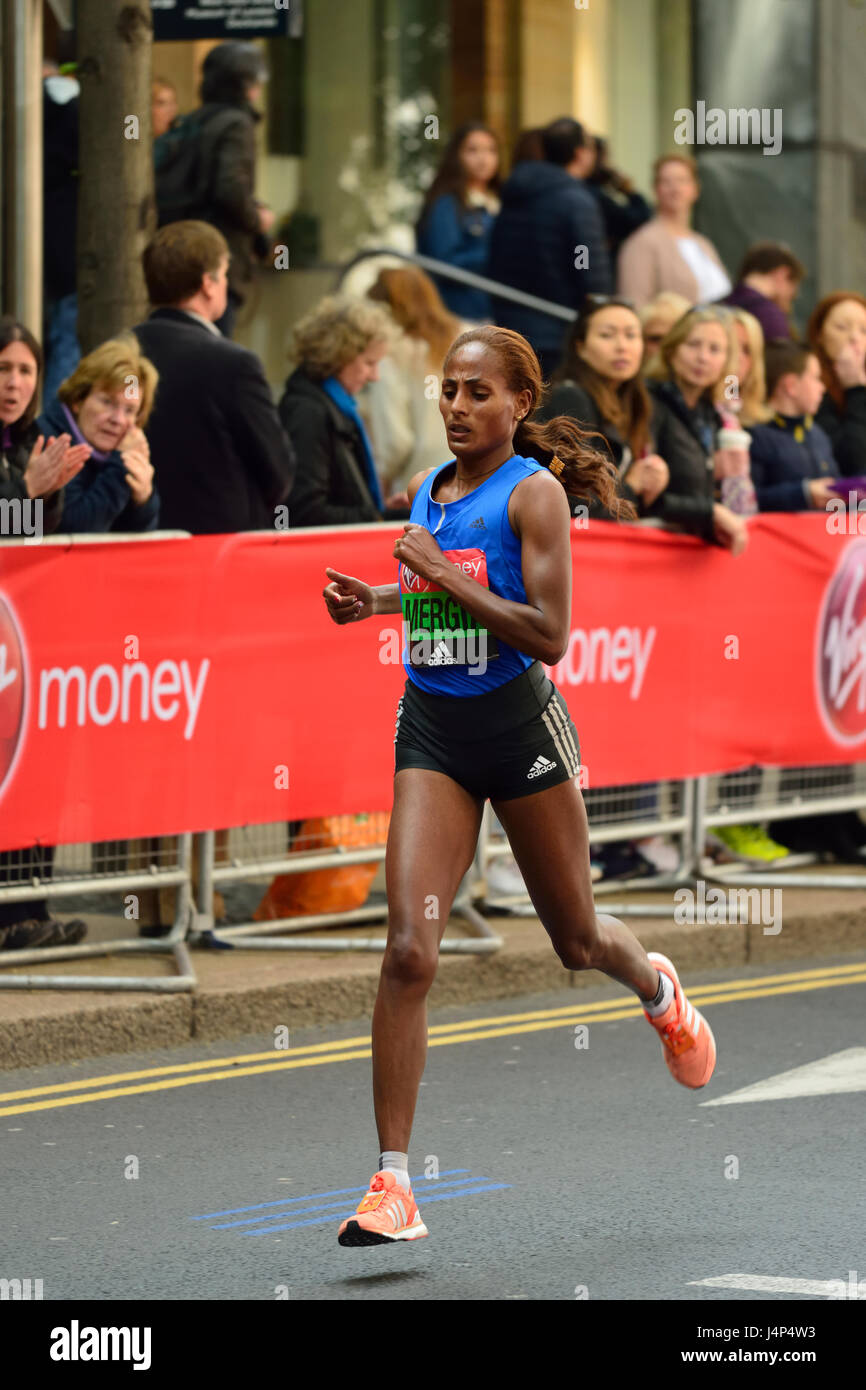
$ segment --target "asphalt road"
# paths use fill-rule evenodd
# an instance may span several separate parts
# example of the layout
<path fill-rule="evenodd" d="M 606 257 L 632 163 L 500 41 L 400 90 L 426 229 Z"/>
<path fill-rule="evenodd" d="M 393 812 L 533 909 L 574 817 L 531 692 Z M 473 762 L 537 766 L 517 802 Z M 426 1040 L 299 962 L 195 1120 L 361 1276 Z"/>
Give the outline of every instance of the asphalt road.
<path fill-rule="evenodd" d="M 839 961 L 710 972 L 688 991 L 710 1019 L 720 1052 L 715 1077 L 702 1092 L 689 1092 L 669 1078 L 658 1041 L 626 992 L 614 984 L 597 991 L 566 991 L 431 1013 L 432 1038 L 410 1154 L 410 1170 L 429 1238 L 407 1246 L 342 1249 L 336 1241 L 338 1223 L 359 1202 L 378 1159 L 371 1100 L 368 1022 L 294 1033 L 290 1017 L 273 1019 L 290 1030 L 290 1050 L 275 1047 L 275 1035 L 0 1074 L 0 1137 L 3 1183 L 0 1277 L 42 1279 L 45 1300 L 319 1300 L 574 1300 L 802 1300 L 823 1296 L 820 1281 L 866 1279 L 866 1112 L 863 1089 L 714 1106 L 705 1104 L 749 1085 L 866 1045 L 866 965 Z M 788 1292 L 700 1284 L 733 1276 L 789 1281 Z"/>

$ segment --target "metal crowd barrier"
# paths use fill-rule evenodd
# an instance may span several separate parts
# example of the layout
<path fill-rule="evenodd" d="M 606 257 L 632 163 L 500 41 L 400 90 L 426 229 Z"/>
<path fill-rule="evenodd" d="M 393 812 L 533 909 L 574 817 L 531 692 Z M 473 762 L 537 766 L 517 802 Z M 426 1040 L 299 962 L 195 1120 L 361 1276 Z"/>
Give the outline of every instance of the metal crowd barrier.
<path fill-rule="evenodd" d="M 0 857 L 0 903 L 50 900 L 85 893 L 128 894 L 143 890 L 176 889 L 176 904 L 173 923 L 167 936 L 152 938 L 125 938 L 22 950 L 0 950 L 0 967 L 6 968 L 134 953 L 170 956 L 178 973 L 172 976 L 107 976 L 31 974 L 0 975 L 0 989 L 70 989 L 159 992 L 190 991 L 197 981 L 185 941 L 194 917 L 190 873 L 192 835 L 173 837 L 57 847 L 49 861 L 50 852 L 32 850 L 4 851 Z M 138 918 L 130 918 L 136 930 Z"/>
<path fill-rule="evenodd" d="M 385 894 L 372 886 L 373 900 L 351 909 L 256 918 L 251 898 L 242 905 L 241 922 L 216 927 L 213 909 L 214 894 L 260 888 L 264 899 L 273 877 L 383 863 L 386 855 L 386 812 L 379 838 L 356 848 L 318 848 L 315 838 L 284 822 L 200 833 L 195 839 L 200 861 L 197 886 L 192 873 L 193 835 L 63 847 L 52 851 L 16 851 L 0 853 L 0 904 L 94 893 L 126 893 L 138 890 L 176 889 L 173 924 L 167 936 L 86 942 L 76 945 L 0 952 L 0 989 L 72 989 L 174 992 L 194 989 L 196 980 L 186 942 L 257 950 L 383 951 L 387 937 L 335 935 L 328 928 L 388 921 Z M 717 865 L 702 858 L 706 837 L 716 827 L 866 808 L 866 763 L 840 766 L 775 769 L 758 768 L 712 777 L 584 790 L 592 845 L 663 835 L 675 843 L 679 858 L 674 872 L 596 883 L 593 894 L 606 911 L 623 916 L 672 917 L 671 905 L 628 901 L 633 894 L 675 887 L 702 877 L 747 885 L 866 889 L 866 863 L 859 872 L 794 872 L 804 857 L 793 857 L 791 866 L 758 871 L 740 863 Z M 473 863 L 460 884 L 449 915 L 467 926 L 468 936 L 442 939 L 444 953 L 488 954 L 504 944 L 478 909 L 532 908 L 528 893 L 502 894 L 488 889 L 489 866 L 511 849 L 489 803 L 485 807 Z M 2 973 L 6 968 L 129 953 L 170 954 L 178 973 L 170 978 Z M 134 536 L 51 535 L 38 543 L 65 546 L 80 543 L 153 540 L 188 534 L 157 532 Z M 442 273 L 491 289 L 494 282 L 442 265 Z M 559 306 L 545 305 L 559 317 L 572 317 Z"/>
<path fill-rule="evenodd" d="M 671 873 L 657 873 L 626 880 L 613 879 L 593 884 L 595 899 L 606 899 L 608 895 L 672 888 L 695 879 L 698 871 L 698 843 L 695 839 L 695 782 L 686 780 L 583 790 L 589 823 L 591 844 L 599 845 L 663 835 L 672 838 L 679 856 L 677 867 Z M 486 907 L 518 909 L 531 906 L 527 891 L 509 894 L 488 890 L 486 882 L 490 866 L 498 857 L 510 854 L 510 846 L 503 830 L 496 820 L 491 805 L 486 803 L 476 860 L 479 881 L 478 894 Z M 605 912 L 621 916 L 671 917 L 673 906 L 605 900 L 602 905 Z"/>
<path fill-rule="evenodd" d="M 256 950 L 383 951 L 387 937 L 336 935 L 330 928 L 387 921 L 387 902 L 381 889 L 367 888 L 373 899 L 356 908 L 255 919 L 256 900 L 271 901 L 273 878 L 384 862 L 387 813 L 381 813 L 382 830 L 375 841 L 355 848 L 315 848 L 315 838 L 284 822 L 201 833 L 196 839 L 200 857 L 197 889 L 191 872 L 193 836 L 58 847 L 48 865 L 38 863 L 37 851 L 5 851 L 0 858 L 0 903 L 165 888 L 177 889 L 173 926 L 166 937 L 123 939 L 0 953 L 0 967 L 12 967 L 137 952 L 171 955 L 179 974 L 171 977 L 134 977 L 0 973 L 0 989 L 73 989 L 172 992 L 193 989 L 195 977 L 187 945 L 204 944 Z M 866 866 L 857 872 L 795 871 L 783 866 L 758 872 L 740 863 L 716 865 L 701 857 L 706 836 L 714 827 L 866 808 L 866 763 L 845 766 L 761 769 L 688 780 L 585 790 L 591 843 L 597 845 L 660 835 L 674 841 L 680 860 L 674 872 L 596 883 L 593 890 L 599 908 L 620 916 L 672 917 L 672 904 L 635 902 L 632 895 L 671 888 L 703 878 L 746 885 L 866 889 Z M 510 848 L 489 802 L 485 807 L 473 863 L 460 885 L 450 915 L 467 926 L 470 936 L 442 939 L 442 952 L 486 954 L 498 950 L 504 942 L 481 914 L 486 910 L 531 908 L 528 892 L 505 894 L 488 890 L 488 868 Z M 239 923 L 216 927 L 212 899 L 223 890 L 243 897 Z"/>
<path fill-rule="evenodd" d="M 294 835 L 290 852 L 286 822 L 220 832 L 206 831 L 200 837 L 199 905 L 197 930 L 208 944 L 228 944 L 246 949 L 281 949 L 307 951 L 384 951 L 387 937 L 306 936 L 295 933 L 333 926 L 387 921 L 388 909 L 383 893 L 379 901 L 346 910 L 278 917 L 264 920 L 249 919 L 230 926 L 216 927 L 212 907 L 215 892 L 228 885 L 260 883 L 264 900 L 273 875 L 298 875 L 311 870 L 328 870 L 385 862 L 387 832 L 383 830 L 378 843 L 356 848 L 310 849 L 310 836 Z M 457 889 L 449 920 L 456 917 L 469 929 L 468 937 L 444 937 L 439 950 L 445 953 L 486 954 L 499 949 L 504 939 L 494 932 L 472 903 L 475 874 L 475 862 Z"/>
<path fill-rule="evenodd" d="M 840 765 L 745 769 L 741 772 L 697 779 L 695 786 L 695 842 L 700 847 L 714 827 L 787 819 L 852 810 L 866 810 L 866 763 Z M 701 861 L 701 875 L 706 878 L 758 887 L 779 886 L 866 890 L 866 857 L 863 869 L 855 872 L 827 872 L 817 867 L 807 873 L 795 871 L 806 859 L 819 857 L 791 854 L 792 866 L 785 869 L 785 860 L 779 861 L 779 867 L 759 870 L 737 863 L 723 866 Z"/>
<path fill-rule="evenodd" d="M 129 937 L 103 941 L 87 941 L 74 945 L 0 951 L 0 990 L 37 989 L 178 992 L 191 990 L 197 981 L 185 941 L 194 916 L 190 872 L 192 836 L 188 835 L 43 848 L 0 851 L 0 903 L 50 900 L 89 892 L 123 894 L 140 890 L 177 889 L 174 918 L 167 936 L 153 938 Z M 106 976 L 31 974 L 4 975 L 1 970 L 58 961 L 68 961 L 132 953 L 170 956 L 177 972 L 174 976 Z M 86 544 L 147 543 L 168 539 L 190 539 L 191 532 L 171 530 L 138 533 L 56 533 L 24 541 L 17 537 L 3 539 L 2 545 L 24 544 L 67 548 Z"/>

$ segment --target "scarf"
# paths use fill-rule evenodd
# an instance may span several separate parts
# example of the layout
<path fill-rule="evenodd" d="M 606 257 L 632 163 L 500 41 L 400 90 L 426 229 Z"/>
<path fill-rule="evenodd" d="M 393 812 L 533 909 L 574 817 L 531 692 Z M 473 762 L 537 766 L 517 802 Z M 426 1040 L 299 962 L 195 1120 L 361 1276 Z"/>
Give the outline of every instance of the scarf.
<path fill-rule="evenodd" d="M 379 511 L 385 510 L 369 440 L 361 416 L 354 398 L 339 381 L 336 377 L 332 376 L 321 382 L 322 388 L 339 410 L 355 424 L 360 436 L 364 453 L 364 472 L 371 495 Z"/>
<path fill-rule="evenodd" d="M 83 444 L 91 449 L 90 459 L 103 463 L 112 457 L 111 452 L 98 451 L 84 436 L 81 431 L 76 418 L 66 405 L 62 403 L 61 407 L 68 423 L 74 440 L 76 444 Z"/>

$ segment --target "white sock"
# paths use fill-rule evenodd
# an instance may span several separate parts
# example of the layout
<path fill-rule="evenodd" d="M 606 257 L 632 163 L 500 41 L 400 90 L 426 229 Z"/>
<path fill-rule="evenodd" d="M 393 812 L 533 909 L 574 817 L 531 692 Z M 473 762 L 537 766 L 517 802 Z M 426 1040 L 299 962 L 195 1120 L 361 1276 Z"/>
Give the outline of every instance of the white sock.
<path fill-rule="evenodd" d="M 398 1183 L 407 1193 L 411 1191 L 411 1186 L 408 1171 L 408 1154 L 396 1151 L 385 1151 L 380 1154 L 378 1171 L 388 1171 L 394 1175 Z"/>
<path fill-rule="evenodd" d="M 674 987 L 672 979 L 666 973 L 658 971 L 660 982 L 658 993 L 652 1000 L 640 1000 L 646 1013 L 653 1017 L 660 1016 L 669 1008 L 674 998 Z"/>

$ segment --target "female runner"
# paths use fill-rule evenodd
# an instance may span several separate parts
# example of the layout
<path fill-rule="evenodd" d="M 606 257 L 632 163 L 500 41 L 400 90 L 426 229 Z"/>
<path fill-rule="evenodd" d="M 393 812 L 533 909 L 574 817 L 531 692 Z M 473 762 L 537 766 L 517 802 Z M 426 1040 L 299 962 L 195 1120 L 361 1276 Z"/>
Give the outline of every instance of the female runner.
<path fill-rule="evenodd" d="M 662 1053 L 675 1080 L 694 1089 L 708 1083 L 717 1053 L 710 1027 L 686 999 L 671 961 L 656 952 L 648 955 L 630 930 L 614 916 L 596 915 L 591 884 L 587 819 L 579 784 L 579 739 L 564 702 L 542 668 L 562 659 L 571 629 L 571 497 L 596 498 L 615 515 L 634 515 L 616 495 L 614 467 L 586 444 L 587 436 L 566 416 L 538 425 L 528 420 L 543 391 L 539 362 L 527 341 L 516 332 L 486 325 L 458 336 L 445 361 L 440 404 L 454 460 L 416 474 L 408 486 L 412 517 L 394 547 L 399 583 L 375 587 L 329 568 L 324 596 L 330 616 L 339 624 L 402 611 L 407 631 L 405 690 L 398 704 L 393 808 L 385 858 L 389 924 L 372 1027 L 374 1105 L 380 1146 L 379 1168 L 356 1212 L 338 1231 L 340 1245 L 367 1245 L 426 1237 L 407 1169 L 410 1134 L 427 1047 L 426 998 L 437 969 L 438 950 L 457 888 L 472 862 L 487 797 L 505 831 L 535 908 L 566 970 L 598 969 L 636 993 L 662 1042 Z"/>

